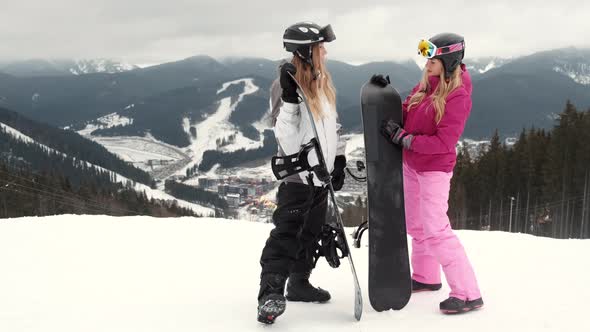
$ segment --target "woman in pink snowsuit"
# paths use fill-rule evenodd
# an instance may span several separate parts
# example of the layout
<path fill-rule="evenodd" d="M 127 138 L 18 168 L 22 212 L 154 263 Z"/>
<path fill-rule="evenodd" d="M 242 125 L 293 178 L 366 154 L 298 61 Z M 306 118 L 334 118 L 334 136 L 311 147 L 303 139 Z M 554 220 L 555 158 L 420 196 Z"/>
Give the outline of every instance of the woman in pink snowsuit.
<path fill-rule="evenodd" d="M 440 266 L 451 289 L 450 298 L 440 303 L 440 310 L 444 313 L 460 313 L 483 307 L 483 302 L 473 269 L 460 241 L 451 228 L 447 214 L 450 185 L 456 160 L 456 145 L 463 131 L 472 106 L 471 96 L 472 88 L 471 79 L 462 61 L 464 54 L 464 38 L 456 34 L 444 33 L 420 42 L 418 51 L 428 59 L 421 82 L 412 91 L 403 104 L 403 127 L 392 120 L 384 121 L 382 131 L 389 141 L 403 147 L 403 161 L 404 195 L 407 230 L 412 238 L 412 253 L 411 257 L 413 291 L 434 291 L 441 288 Z M 375 81 L 383 78 L 376 76 Z"/>

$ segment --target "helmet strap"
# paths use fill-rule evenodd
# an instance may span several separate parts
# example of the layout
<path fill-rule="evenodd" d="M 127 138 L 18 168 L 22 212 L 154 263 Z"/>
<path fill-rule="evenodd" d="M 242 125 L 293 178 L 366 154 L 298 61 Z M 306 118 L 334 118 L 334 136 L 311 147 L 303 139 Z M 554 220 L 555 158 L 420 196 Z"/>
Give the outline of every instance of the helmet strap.
<path fill-rule="evenodd" d="M 313 80 L 317 80 L 318 76 L 319 78 L 319 73 L 316 72 L 314 66 L 312 58 L 312 49 L 310 45 L 309 50 L 309 56 L 307 57 L 303 56 L 299 50 L 297 50 L 295 51 L 295 55 L 296 55 L 302 59 L 305 63 L 309 65 L 313 76 L 312 77 Z"/>

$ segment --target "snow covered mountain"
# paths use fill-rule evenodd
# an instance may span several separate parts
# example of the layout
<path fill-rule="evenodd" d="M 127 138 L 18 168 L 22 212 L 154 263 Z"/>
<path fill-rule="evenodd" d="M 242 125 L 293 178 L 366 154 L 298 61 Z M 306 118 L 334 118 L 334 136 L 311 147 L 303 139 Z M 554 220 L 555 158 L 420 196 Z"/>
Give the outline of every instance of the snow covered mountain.
<path fill-rule="evenodd" d="M 90 162 L 82 160 L 86 167 L 93 167 L 100 171 L 107 172 L 112 180 L 110 181 L 120 183 L 124 185 L 131 184 L 133 189 L 140 193 L 145 192 L 147 197 L 162 200 L 166 200 L 170 201 L 177 200 L 178 205 L 192 210 L 196 213 L 203 215 L 203 216 L 214 215 L 214 211 L 210 208 L 204 207 L 198 204 L 187 202 L 182 200 L 178 200 L 174 197 L 160 190 L 153 189 L 149 186 L 132 180 L 120 174 Z M 18 130 L 1 122 L 0 123 L 0 131 L 4 132 L 20 141 L 33 145 L 39 146 L 44 153 L 51 154 L 58 154 L 66 157 L 70 157 L 65 153 L 38 142 L 34 139 Z M 71 157 L 75 160 L 79 158 Z"/>
<path fill-rule="evenodd" d="M 66 59 L 47 60 L 43 59 L 32 59 L 29 60 L 0 64 L 0 71 L 18 77 L 56 76 L 78 75 L 96 73 L 119 73 L 140 68 L 135 65 L 111 59 L 78 59 L 74 60 Z"/>
<path fill-rule="evenodd" d="M 203 331 L 260 331 L 267 328 L 256 321 L 256 295 L 258 291 L 260 269 L 259 260 L 261 251 L 272 225 L 238 220 L 199 218 L 171 218 L 87 216 L 62 215 L 53 217 L 8 219 L 0 222 L 0 259 L 3 269 L 0 279 L 0 330 L 37 332 L 162 331 L 186 332 Z M 438 304 L 448 296 L 449 289 L 444 280 L 441 291 L 414 293 L 407 306 L 399 311 L 376 312 L 370 306 L 368 296 L 368 251 L 365 237 L 360 249 L 351 249 L 364 297 L 364 313 L 360 322 L 354 321 L 352 277 L 346 259 L 338 269 L 330 268 L 322 257 L 311 277 L 312 283 L 330 291 L 332 298 L 327 304 L 288 302 L 285 314 L 280 317 L 272 328 L 279 331 L 340 332 L 377 331 L 497 332 L 502 331 L 588 331 L 590 326 L 587 316 L 587 300 L 590 296 L 590 261 L 584 257 L 590 250 L 590 240 L 560 240 L 494 231 L 457 231 L 476 271 L 485 305 L 482 309 L 459 316 L 446 316 L 439 313 Z"/>
<path fill-rule="evenodd" d="M 505 61 L 502 66 L 490 73 L 496 75 L 500 73 L 510 73 L 517 74 L 538 72 L 539 73 L 551 72 L 558 73 L 571 79 L 578 84 L 587 84 L 590 74 L 590 49 L 571 47 L 545 51 Z"/>
<path fill-rule="evenodd" d="M 277 61 L 253 58 L 225 58 L 220 61 L 207 56 L 195 56 L 183 60 L 110 75 L 73 75 L 58 77 L 17 78 L 0 74 L 0 102 L 32 118 L 62 127 L 68 126 L 80 130 L 97 119 L 114 113 L 134 121 L 118 128 L 102 128 L 100 135 L 127 137 L 151 135 L 159 141 L 182 148 L 191 145 L 191 136 L 186 134 L 183 120 L 188 117 L 190 122 L 196 123 L 217 111 L 217 103 L 225 97 L 238 98 L 243 83 L 234 84 L 220 97 L 217 92 L 225 83 L 250 78 L 259 89 L 238 104 L 236 113 L 260 115 L 268 106 L 268 88 L 277 75 L 276 69 Z M 588 80 L 588 49 L 560 49 L 512 59 L 493 58 L 465 59 L 473 75 L 473 110 L 465 135 L 474 139 L 489 138 L 496 128 L 503 135 L 515 135 L 524 127 L 549 128 L 554 122 L 554 114 L 561 113 L 567 99 L 582 109 L 590 106 L 590 84 L 585 84 Z M 328 64 L 338 92 L 337 104 L 340 120 L 347 131 L 361 130 L 359 111 L 358 91 L 373 73 L 389 74 L 395 87 L 404 97 L 419 78 L 421 69 L 414 63 L 375 62 L 357 66 L 331 60 Z M 258 118 L 238 118 L 233 123 L 245 137 L 255 140 L 258 131 L 254 125 Z"/>
<path fill-rule="evenodd" d="M 465 60 L 466 66 L 467 68 L 473 76 L 477 76 L 485 73 L 495 68 L 498 68 L 511 61 L 511 59 L 508 59 L 496 57 L 484 57 L 480 58 L 469 58 Z"/>
<path fill-rule="evenodd" d="M 179 109 L 174 112 L 160 108 L 167 96 L 163 96 L 137 104 L 129 105 L 119 112 L 108 115 L 87 123 L 78 133 L 99 143 L 125 160 L 136 164 L 142 169 L 154 171 L 154 164 L 157 172 L 152 172 L 159 179 L 186 175 L 187 169 L 197 167 L 206 172 L 220 162 L 225 169 L 231 163 L 231 159 L 246 162 L 269 156 L 276 151 L 276 144 L 268 145 L 265 132 L 270 127 L 262 121 L 268 111 L 268 80 L 250 78 L 243 78 L 223 83 L 214 92 L 208 91 L 215 86 L 207 86 L 207 89 L 182 89 L 173 93 L 177 103 L 183 98 L 187 98 L 186 109 Z M 172 143 L 187 141 L 179 146 Z M 268 151 L 260 156 L 261 151 Z M 193 107 L 198 103 L 200 108 Z M 198 92 L 206 92 L 204 96 Z M 176 142 L 173 137 L 179 137 Z M 167 135 L 172 132 L 174 136 Z"/>
<path fill-rule="evenodd" d="M 555 63 L 552 69 L 556 72 L 561 73 L 566 75 L 579 84 L 590 85 L 590 52 L 579 52 L 575 49 L 569 49 L 571 53 L 558 56 L 554 59 Z"/>
<path fill-rule="evenodd" d="M 75 75 L 87 74 L 96 73 L 119 73 L 140 68 L 136 65 L 128 63 L 121 62 L 109 59 L 89 59 L 87 60 L 75 60 L 74 65 L 69 68 L 70 72 Z"/>
<path fill-rule="evenodd" d="M 501 136 L 516 136 L 524 128 L 551 128 L 555 123 L 555 115 L 563 111 L 568 100 L 581 109 L 587 109 L 590 105 L 590 84 L 583 84 L 588 78 L 588 66 L 590 62 L 590 49 L 565 48 L 535 53 L 531 55 L 517 58 L 505 63 L 500 67 L 492 69 L 481 75 L 475 76 L 473 80 L 473 108 L 464 133 L 467 137 L 478 139 L 491 136 L 494 130 L 498 129 Z"/>
<path fill-rule="evenodd" d="M 507 71 L 521 72 L 525 71 L 529 71 L 533 69 L 544 70 L 548 69 L 566 76 L 570 78 L 576 83 L 586 85 L 590 85 L 590 49 L 582 49 L 572 47 L 541 52 L 526 56 L 515 58 L 484 57 L 478 58 L 469 58 L 465 59 L 466 65 L 472 75 L 478 77 L 492 70 L 496 70 L 515 61 L 515 65 L 506 66 Z"/>

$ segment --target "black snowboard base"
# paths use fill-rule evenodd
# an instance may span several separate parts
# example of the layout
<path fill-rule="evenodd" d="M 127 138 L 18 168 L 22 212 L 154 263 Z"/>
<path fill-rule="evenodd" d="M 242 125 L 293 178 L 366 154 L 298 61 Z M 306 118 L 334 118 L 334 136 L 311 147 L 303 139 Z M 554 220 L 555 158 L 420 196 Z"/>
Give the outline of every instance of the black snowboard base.
<path fill-rule="evenodd" d="M 372 306 L 377 312 L 391 309 L 398 310 L 403 308 L 409 301 L 412 290 L 405 217 L 403 186 L 402 155 L 401 147 L 391 144 L 380 132 L 382 120 L 391 119 L 402 124 L 402 110 L 400 94 L 390 85 L 380 87 L 369 82 L 362 87 L 361 94 L 361 109 L 364 134 L 368 200 L 369 262 L 369 298 Z"/>

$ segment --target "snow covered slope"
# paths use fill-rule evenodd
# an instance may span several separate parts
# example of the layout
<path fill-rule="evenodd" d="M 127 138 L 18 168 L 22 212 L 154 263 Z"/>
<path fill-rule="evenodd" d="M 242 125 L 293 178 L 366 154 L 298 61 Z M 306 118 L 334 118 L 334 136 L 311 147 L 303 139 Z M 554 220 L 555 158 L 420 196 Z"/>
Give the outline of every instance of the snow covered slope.
<path fill-rule="evenodd" d="M 322 258 L 312 277 L 312 282 L 331 291 L 332 300 L 326 304 L 288 303 L 286 313 L 271 327 L 264 327 L 256 322 L 256 305 L 260 268 L 259 263 L 260 253 L 272 225 L 242 221 L 194 218 L 157 219 L 147 217 L 63 216 L 0 220 L 0 261 L 2 265 L 0 276 L 0 331 L 57 332 L 140 331 L 144 332 L 259 331 L 263 330 L 320 332 L 419 331 L 437 332 L 512 331 L 588 331 L 587 301 L 590 297 L 590 277 L 590 240 L 558 240 L 498 232 L 458 231 L 475 267 L 486 306 L 478 311 L 459 316 L 443 316 L 438 311 L 438 303 L 447 297 L 449 289 L 445 286 L 440 292 L 414 294 L 408 305 L 402 311 L 374 312 L 367 301 L 367 247 L 352 250 L 364 293 L 365 309 L 361 322 L 353 319 L 353 291 L 349 267 L 346 260 L 339 269 L 331 269 Z"/>
<path fill-rule="evenodd" d="M 185 119 L 183 126 L 186 133 L 190 135 L 190 127 L 195 126 L 197 135 L 196 139 L 191 136 L 191 144 L 186 153 L 192 156 L 192 161 L 184 168 L 177 172 L 178 175 L 185 175 L 186 169 L 200 163 L 203 159 L 203 153 L 208 150 L 217 150 L 217 141 L 226 138 L 230 135 L 235 134 L 235 143 L 227 145 L 218 150 L 230 152 L 243 148 L 247 150 L 262 147 L 262 139 L 259 141 L 254 141 L 247 138 L 232 124 L 229 121 L 231 114 L 246 95 L 253 94 L 260 88 L 254 84 L 252 78 L 245 78 L 234 81 L 224 83 L 221 88 L 217 91 L 217 95 L 223 92 L 233 84 L 245 83 L 243 92 L 239 94 L 238 99 L 232 102 L 232 96 L 221 99 L 218 106 L 217 111 L 209 116 L 203 121 L 191 124 L 189 119 Z"/>

